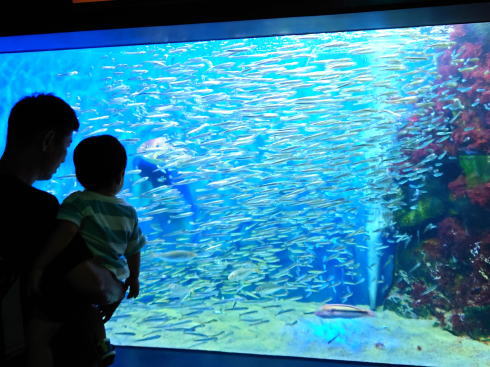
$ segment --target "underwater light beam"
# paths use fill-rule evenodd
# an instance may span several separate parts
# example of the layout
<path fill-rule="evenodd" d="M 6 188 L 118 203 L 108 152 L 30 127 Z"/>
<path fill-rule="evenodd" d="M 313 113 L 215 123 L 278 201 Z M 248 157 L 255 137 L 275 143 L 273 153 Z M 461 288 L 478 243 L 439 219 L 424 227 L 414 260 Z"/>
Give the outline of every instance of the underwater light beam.
<path fill-rule="evenodd" d="M 385 224 L 382 206 L 381 204 L 377 204 L 372 208 L 368 217 L 368 222 L 366 228 L 366 233 L 369 235 L 367 255 L 368 273 L 368 291 L 370 308 L 374 310 L 376 308 L 379 271 L 380 254 L 377 248 L 380 241 L 380 228 L 384 228 Z"/>

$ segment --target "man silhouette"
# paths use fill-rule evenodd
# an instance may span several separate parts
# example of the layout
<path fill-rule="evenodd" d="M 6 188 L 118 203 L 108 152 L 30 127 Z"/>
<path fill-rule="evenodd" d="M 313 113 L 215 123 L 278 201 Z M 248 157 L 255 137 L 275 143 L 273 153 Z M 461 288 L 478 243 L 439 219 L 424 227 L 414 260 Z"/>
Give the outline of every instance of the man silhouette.
<path fill-rule="evenodd" d="M 78 130 L 79 122 L 73 109 L 62 99 L 50 94 L 38 94 L 21 99 L 11 110 L 9 118 L 5 151 L 0 159 L 0 196 L 3 214 L 0 226 L 2 237 L 0 241 L 0 346 L 2 353 L 0 364 L 16 366 L 24 365 L 30 345 L 44 342 L 36 339 L 36 326 L 44 320 L 58 321 L 64 325 L 57 338 L 58 342 L 53 347 L 53 358 L 56 366 L 97 366 L 90 330 L 90 315 L 94 310 L 91 304 L 111 304 L 121 299 L 124 291 L 110 279 L 100 275 L 95 264 L 91 260 L 91 254 L 79 236 L 60 254 L 47 271 L 43 283 L 42 296 L 35 296 L 28 288 L 28 279 L 34 260 L 39 254 L 54 226 L 59 203 L 53 195 L 32 187 L 34 181 L 50 179 L 64 160 L 74 131 Z"/>

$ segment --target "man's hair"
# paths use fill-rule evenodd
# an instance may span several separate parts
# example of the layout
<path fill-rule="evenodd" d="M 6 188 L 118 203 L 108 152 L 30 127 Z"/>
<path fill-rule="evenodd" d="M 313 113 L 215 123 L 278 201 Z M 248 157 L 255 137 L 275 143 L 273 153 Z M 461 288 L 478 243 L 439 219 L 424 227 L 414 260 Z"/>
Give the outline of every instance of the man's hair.
<path fill-rule="evenodd" d="M 10 113 L 8 121 L 7 139 L 6 144 L 7 148 L 28 146 L 33 143 L 41 136 L 50 130 L 55 131 L 55 138 L 59 141 L 72 132 L 78 130 L 79 124 L 75 111 L 62 99 L 51 94 L 35 94 L 23 98 L 15 104 Z"/>
<path fill-rule="evenodd" d="M 101 135 L 87 138 L 81 141 L 74 150 L 74 156 L 73 156 L 77 179 L 87 190 L 93 190 L 109 188 L 118 181 L 120 177 L 124 172 L 127 162 L 127 155 L 124 146 L 114 137 L 110 135 Z"/>

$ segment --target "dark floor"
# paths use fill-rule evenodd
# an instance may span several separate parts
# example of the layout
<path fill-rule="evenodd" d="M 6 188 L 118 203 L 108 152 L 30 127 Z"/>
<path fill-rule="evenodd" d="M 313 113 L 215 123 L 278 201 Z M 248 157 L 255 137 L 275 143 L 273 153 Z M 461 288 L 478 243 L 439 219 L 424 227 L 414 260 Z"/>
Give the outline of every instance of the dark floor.
<path fill-rule="evenodd" d="M 218 367 L 222 366 L 227 367 L 318 367 L 352 367 L 395 366 L 395 365 L 346 362 L 333 362 L 320 360 L 297 358 L 275 357 L 228 353 L 167 349 L 147 348 L 125 347 L 117 347 L 116 361 L 112 367 L 141 367 L 145 366 L 160 367 Z"/>
<path fill-rule="evenodd" d="M 263 356 L 242 354 L 212 352 L 170 349 L 125 347 L 116 347 L 116 360 L 112 367 L 183 367 L 265 367 L 371 367 L 375 366 L 386 367 L 393 366 L 400 367 L 401 365 L 376 364 L 353 362 L 337 362 L 311 359 Z M 25 362 L 21 359 L 17 359 L 4 367 L 25 367 Z"/>

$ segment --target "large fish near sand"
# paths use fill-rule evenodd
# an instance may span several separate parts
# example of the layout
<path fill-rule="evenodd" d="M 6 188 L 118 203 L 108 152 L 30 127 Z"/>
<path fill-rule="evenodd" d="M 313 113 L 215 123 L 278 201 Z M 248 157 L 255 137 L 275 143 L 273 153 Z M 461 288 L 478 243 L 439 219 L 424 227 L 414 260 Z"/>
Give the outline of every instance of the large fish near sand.
<path fill-rule="evenodd" d="M 325 304 L 321 308 L 314 313 L 321 318 L 352 318 L 363 317 L 367 316 L 374 317 L 375 313 L 368 309 L 363 309 L 355 306 L 342 304 Z"/>

